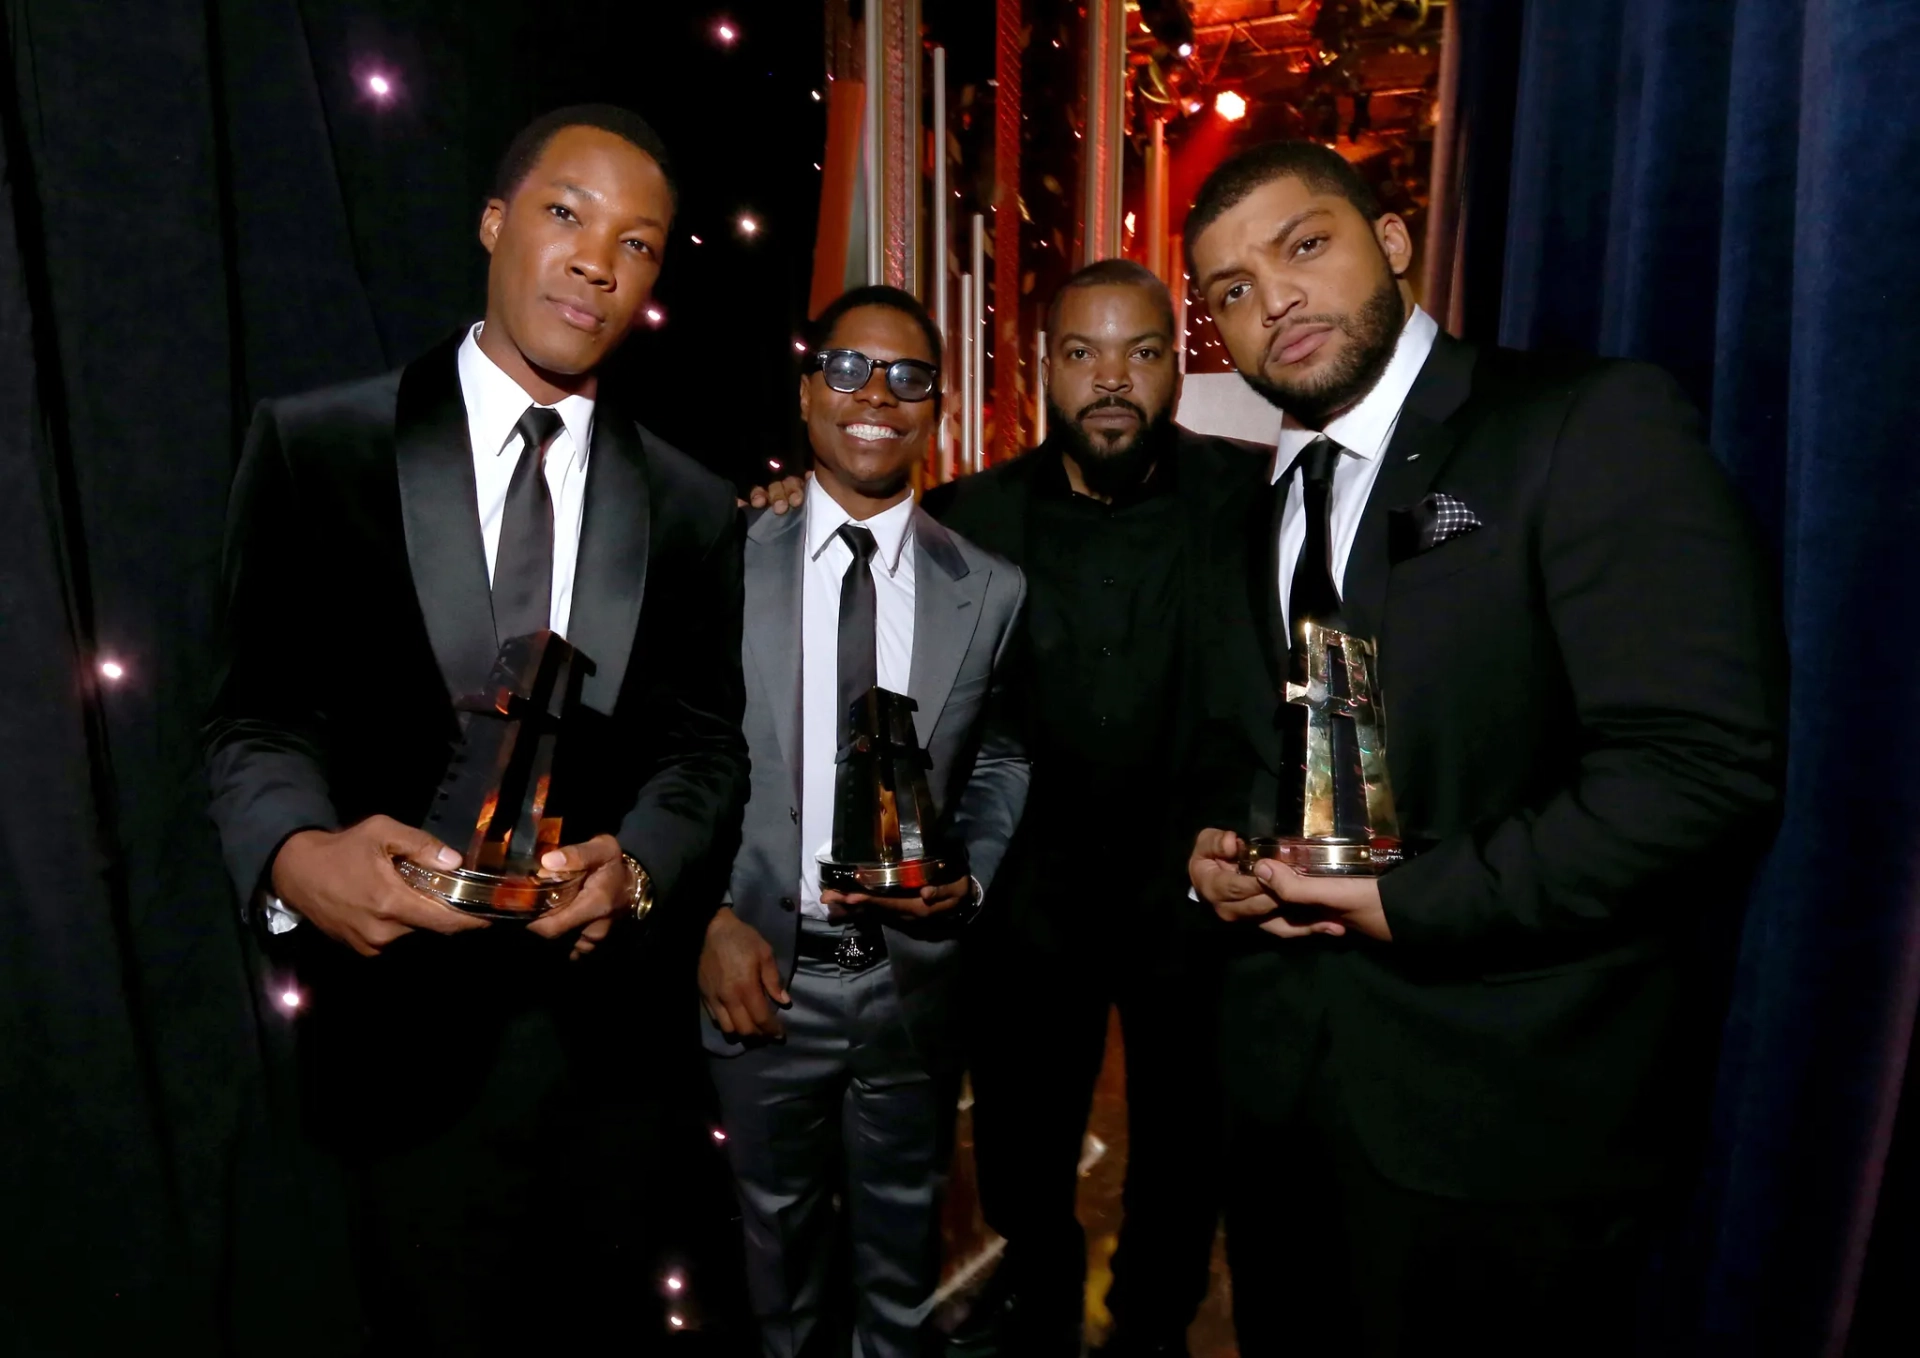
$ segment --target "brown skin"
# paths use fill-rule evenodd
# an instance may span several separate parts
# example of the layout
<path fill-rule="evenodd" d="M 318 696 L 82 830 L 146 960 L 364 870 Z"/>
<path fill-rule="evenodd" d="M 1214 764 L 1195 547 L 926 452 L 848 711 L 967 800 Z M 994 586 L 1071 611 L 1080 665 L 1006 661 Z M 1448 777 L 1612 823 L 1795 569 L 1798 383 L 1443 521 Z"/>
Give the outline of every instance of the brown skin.
<path fill-rule="evenodd" d="M 1403 315 L 1414 303 L 1405 277 L 1413 259 L 1406 223 L 1391 212 L 1370 223 L 1343 197 L 1315 192 L 1291 175 L 1262 185 L 1211 223 L 1191 244 L 1195 278 L 1237 370 L 1279 394 L 1298 396 L 1304 406 L 1359 362 L 1353 332 L 1383 286 L 1397 290 Z"/>
<path fill-rule="evenodd" d="M 594 395 L 599 365 L 627 338 L 658 276 L 673 208 L 670 189 L 657 161 L 624 140 L 597 128 L 569 127 L 557 132 L 510 199 L 490 199 L 483 211 L 478 236 L 490 255 L 487 310 L 478 345 L 535 403 L 552 404 L 570 394 Z M 391 865 L 396 854 L 427 866 L 456 867 L 459 856 L 425 833 L 378 815 L 341 832 L 303 831 L 289 837 L 274 859 L 270 875 L 277 895 L 325 934 L 371 957 L 408 932 L 423 929 L 447 935 L 487 924 L 406 887 Z M 627 909 L 634 883 L 614 837 L 605 835 L 543 857 L 547 870 L 589 872 L 579 894 L 567 907 L 526 926 L 539 937 L 558 938 L 577 932 L 569 954 L 576 960 L 592 950 Z"/>
<path fill-rule="evenodd" d="M 1413 258 L 1405 222 L 1390 213 L 1371 223 L 1342 197 L 1318 193 L 1290 175 L 1261 186 L 1210 224 L 1192 243 L 1195 277 L 1237 369 L 1280 393 L 1297 393 L 1305 404 L 1356 365 L 1355 322 L 1390 279 L 1398 290 L 1403 311 L 1413 306 L 1405 276 Z M 1387 943 L 1392 936 L 1374 880 L 1310 877 L 1280 863 L 1262 862 L 1251 877 L 1238 872 L 1239 837 L 1229 831 L 1209 828 L 1198 835 L 1189 867 L 1194 890 L 1225 921 L 1261 919 L 1260 928 L 1279 937 L 1337 936 L 1350 931 Z"/>
<path fill-rule="evenodd" d="M 1176 406 L 1181 388 L 1173 338 L 1164 313 L 1147 289 L 1129 284 L 1067 289 L 1060 298 L 1056 334 L 1051 336 L 1043 367 L 1051 400 L 1062 410 L 1070 412 L 1091 441 L 1116 454 L 1140 439 L 1153 419 Z M 1077 459 L 1068 451 L 1062 456 L 1071 486 L 1079 493 L 1103 500 L 1111 499 L 1089 489 Z"/>
<path fill-rule="evenodd" d="M 848 394 L 832 390 L 817 369 L 802 376 L 799 392 L 800 411 L 808 429 L 818 487 L 857 520 L 867 520 L 911 496 L 911 469 L 923 459 L 938 418 L 934 401 L 902 402 L 887 388 L 884 369 L 876 369 L 862 389 Z M 774 1006 L 790 1005 L 770 944 L 729 907 L 722 907 L 708 927 L 699 965 L 699 986 L 707 1013 L 724 1033 L 740 1037 L 779 1040 L 785 1032 Z M 916 321 L 886 307 L 861 307 L 841 318 L 823 347 L 853 349 L 879 360 L 917 359 L 931 363 L 934 357 Z M 839 915 L 874 907 L 922 919 L 962 905 L 971 894 L 970 880 L 924 888 L 918 897 L 898 899 L 825 891 L 821 899 Z M 806 482 L 799 477 L 777 483 L 776 514 L 801 504 Z M 859 425 L 879 425 L 900 432 L 897 438 L 863 439 L 848 431 Z M 757 508 L 770 503 L 766 490 L 755 489 L 753 501 Z"/>

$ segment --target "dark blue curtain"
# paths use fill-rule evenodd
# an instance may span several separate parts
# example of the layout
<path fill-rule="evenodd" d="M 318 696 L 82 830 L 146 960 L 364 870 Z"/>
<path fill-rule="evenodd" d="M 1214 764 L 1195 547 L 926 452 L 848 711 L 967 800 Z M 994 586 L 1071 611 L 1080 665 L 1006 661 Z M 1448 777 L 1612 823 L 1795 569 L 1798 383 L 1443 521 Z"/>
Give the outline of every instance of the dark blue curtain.
<path fill-rule="evenodd" d="M 1920 536 L 1920 382 L 1911 371 L 1920 324 L 1920 276 L 1908 255 L 1920 233 L 1920 3 L 1900 0 L 1530 0 L 1518 18 L 1520 51 L 1498 311 L 1502 342 L 1637 356 L 1667 365 L 1710 412 L 1713 445 L 1777 551 L 1793 667 L 1788 805 L 1778 840 L 1728 945 L 1730 991 L 1710 1144 L 1692 1232 L 1663 1263 L 1669 1296 L 1658 1326 L 1674 1353 L 1796 1356 L 1920 1352 L 1912 1305 L 1894 1299 L 1912 1279 L 1915 1109 L 1899 1117 L 1920 976 L 1920 608 L 1913 547 Z M 1498 156 L 1503 148 L 1482 142 L 1469 155 Z"/>

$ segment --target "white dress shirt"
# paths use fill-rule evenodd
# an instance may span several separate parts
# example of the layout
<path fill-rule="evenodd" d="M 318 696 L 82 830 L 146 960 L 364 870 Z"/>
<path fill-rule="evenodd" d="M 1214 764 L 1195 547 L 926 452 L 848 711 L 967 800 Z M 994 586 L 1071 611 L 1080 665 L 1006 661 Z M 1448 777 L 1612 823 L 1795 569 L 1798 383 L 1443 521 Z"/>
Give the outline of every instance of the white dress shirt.
<path fill-rule="evenodd" d="M 1407 396 L 1438 335 L 1438 324 L 1416 305 L 1404 325 L 1393 354 L 1377 382 L 1365 396 L 1318 431 L 1303 426 L 1289 414 L 1283 416 L 1272 474 L 1274 483 L 1289 472 L 1302 449 L 1321 432 L 1341 446 L 1342 453 L 1335 466 L 1330 505 L 1330 529 L 1333 583 L 1344 595 L 1344 573 L 1361 518 Z M 1282 616 L 1288 616 L 1291 583 L 1306 532 L 1303 498 L 1296 475 L 1282 515 L 1279 544 L 1279 587 Z"/>
<path fill-rule="evenodd" d="M 821 900 L 819 857 L 831 852 L 836 764 L 841 724 L 847 719 L 838 701 L 839 606 L 843 581 L 854 560 L 852 550 L 836 535 L 843 524 L 860 523 L 872 533 L 878 547 L 869 563 L 876 594 L 876 675 L 879 686 L 904 694 L 909 690 L 913 650 L 915 584 L 911 526 L 914 504 L 911 496 L 865 522 L 855 520 L 817 485 L 810 485 L 804 500 L 806 531 L 802 610 L 802 773 L 800 909 L 804 916 L 825 920 L 832 912 Z"/>
<path fill-rule="evenodd" d="M 481 528 L 490 584 L 495 566 L 502 518 L 510 482 L 524 448 L 513 428 L 534 400 L 484 353 L 477 342 L 482 326 L 476 323 L 458 350 L 458 376 L 467 413 Z M 593 399 L 573 394 L 553 406 L 564 424 L 548 446 L 544 466 L 553 508 L 554 543 L 549 626 L 564 637 L 570 617 L 595 405 Z"/>
<path fill-rule="evenodd" d="M 457 352 L 457 372 L 468 421 L 481 529 L 491 586 L 508 487 L 525 444 L 513 428 L 534 400 L 481 350 L 477 341 L 483 324 L 475 323 Z M 554 511 L 554 542 L 549 627 L 564 637 L 570 616 L 595 401 L 575 394 L 553 406 L 564 424 L 548 446 L 544 466 Z M 270 893 L 265 898 L 269 932 L 278 935 L 297 927 L 302 917 Z"/>

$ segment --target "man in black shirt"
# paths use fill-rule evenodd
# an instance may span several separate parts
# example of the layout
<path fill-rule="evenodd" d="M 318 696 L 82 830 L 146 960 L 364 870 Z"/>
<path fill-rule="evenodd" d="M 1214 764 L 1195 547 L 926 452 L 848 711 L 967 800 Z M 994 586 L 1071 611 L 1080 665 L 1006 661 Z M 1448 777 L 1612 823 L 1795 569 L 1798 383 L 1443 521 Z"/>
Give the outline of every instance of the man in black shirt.
<path fill-rule="evenodd" d="M 1219 1203 L 1210 1171 L 1221 1143 L 1212 1053 L 1212 922 L 1186 898 L 1191 829 L 1181 819 L 1184 751 L 1192 748 L 1201 685 L 1182 637 L 1221 607 L 1196 570 L 1207 526 L 1231 499 L 1262 494 L 1266 456 L 1234 442 L 1194 435 L 1172 423 L 1179 390 L 1170 295 L 1155 275 L 1128 260 L 1105 260 L 1069 278 L 1049 309 L 1047 364 L 1051 437 L 1025 456 L 928 492 L 923 505 L 934 517 L 1026 571 L 1029 593 L 1017 682 L 1033 773 L 1025 817 L 967 945 L 973 1123 L 983 1214 L 1009 1250 L 968 1326 L 967 1354 L 1078 1355 L 1087 1249 L 1075 1212 L 1080 1155 L 1112 1008 L 1119 1006 L 1125 1050 L 1130 1132 L 1123 1228 L 1107 1304 L 1116 1324 L 1106 1354 L 1185 1354 L 1185 1331 L 1204 1295 Z M 1093 879 L 1094 863 L 1140 863 L 1130 880 Z"/>

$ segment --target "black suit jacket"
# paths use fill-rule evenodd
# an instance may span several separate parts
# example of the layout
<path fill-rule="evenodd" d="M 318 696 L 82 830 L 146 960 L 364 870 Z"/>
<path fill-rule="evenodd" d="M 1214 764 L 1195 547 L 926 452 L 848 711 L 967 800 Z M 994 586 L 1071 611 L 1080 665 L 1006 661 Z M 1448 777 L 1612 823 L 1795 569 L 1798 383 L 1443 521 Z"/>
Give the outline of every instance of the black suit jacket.
<path fill-rule="evenodd" d="M 1697 976 L 1686 947 L 1708 906 L 1736 896 L 1769 833 L 1783 765 L 1784 659 L 1768 569 L 1686 399 L 1666 374 L 1646 365 L 1479 350 L 1441 335 L 1409 394 L 1360 524 L 1344 579 L 1343 614 L 1351 631 L 1377 638 L 1390 773 L 1404 834 L 1424 851 L 1380 880 L 1393 943 L 1278 941 L 1243 932 L 1226 988 L 1228 1081 L 1241 1107 L 1265 1117 L 1285 1117 L 1321 1053 L 1365 1153 L 1388 1178 L 1423 1191 L 1482 1198 L 1565 1197 L 1647 1182 L 1674 1148 L 1676 1020 Z M 1249 790 L 1280 775 L 1274 646 L 1268 634 L 1270 496 L 1260 495 L 1221 523 L 1217 577 L 1243 579 L 1246 591 L 1213 640 L 1217 685 L 1203 742 L 1200 822 L 1248 829 Z M 1389 541 L 1389 514 L 1438 491 L 1464 501 L 1485 526 L 1422 551 Z"/>
<path fill-rule="evenodd" d="M 1194 628 L 1219 614 L 1218 557 L 1212 541 L 1221 524 L 1260 493 L 1270 461 L 1268 450 L 1230 439 L 1201 435 L 1175 425 L 1172 456 L 1179 463 L 1174 488 L 1182 544 L 1179 588 L 1182 607 Z M 1164 829 L 1142 845 L 1138 869 L 1147 881 L 1147 894 L 1177 912 L 1170 921 L 1184 934 L 1210 934 L 1212 921 L 1205 910 L 1180 908 L 1187 894 L 1186 864 L 1194 839 L 1182 810 L 1193 798 L 1184 788 L 1186 752 L 1195 749 L 1204 718 L 1209 654 L 1188 647 L 1175 684 L 1169 787 L 1139 789 L 1142 811 L 1165 809 Z M 1047 444 L 1020 457 L 930 490 L 922 502 L 928 513 L 963 536 L 1022 567 L 1032 577 L 1033 504 L 1042 476 L 1059 476 L 1058 450 Z M 985 936 L 1002 946 L 996 932 L 1004 927 L 1016 935 L 1016 946 L 1084 953 L 1097 930 L 1108 931 L 1115 921 L 1101 918 L 1099 891 L 1087 891 L 1082 915 L 1039 879 L 1034 844 L 1054 832 L 1030 805 L 995 884 L 998 904 L 983 921 Z M 1023 634 L 1034 618 L 1031 607 L 1022 620 L 1023 637 L 1010 666 L 1011 719 L 1024 726 L 1024 746 L 1032 752 L 1049 744 L 1031 725 L 1035 716 L 1021 705 L 1022 671 L 1037 649 Z M 1162 938 L 1149 946 L 1171 958 Z"/>
<path fill-rule="evenodd" d="M 229 516 L 220 684 L 205 738 L 216 820 L 234 882 L 244 902 L 262 885 L 279 844 L 298 829 L 339 827 L 378 813 L 421 825 L 457 734 L 453 697 L 481 691 L 497 649 L 465 411 L 456 370 L 457 337 L 397 373 L 260 406 L 241 459 Z M 584 689 L 583 780 L 570 800 L 568 841 L 610 831 L 652 873 L 661 919 L 693 931 L 717 902 L 736 843 L 747 781 L 741 664 L 742 530 L 731 487 L 646 431 L 606 392 L 597 404 L 568 638 L 596 665 Z M 368 1024 L 441 1000 L 462 1014 L 487 986 L 501 985 L 532 938 L 508 925 L 458 937 L 409 936 L 369 965 L 303 925 L 290 937 L 306 974 L 347 994 Z M 603 966 L 551 972 L 551 984 L 618 989 L 619 945 Z M 315 1005 L 306 1027 L 327 1027 L 348 1004 Z"/>

